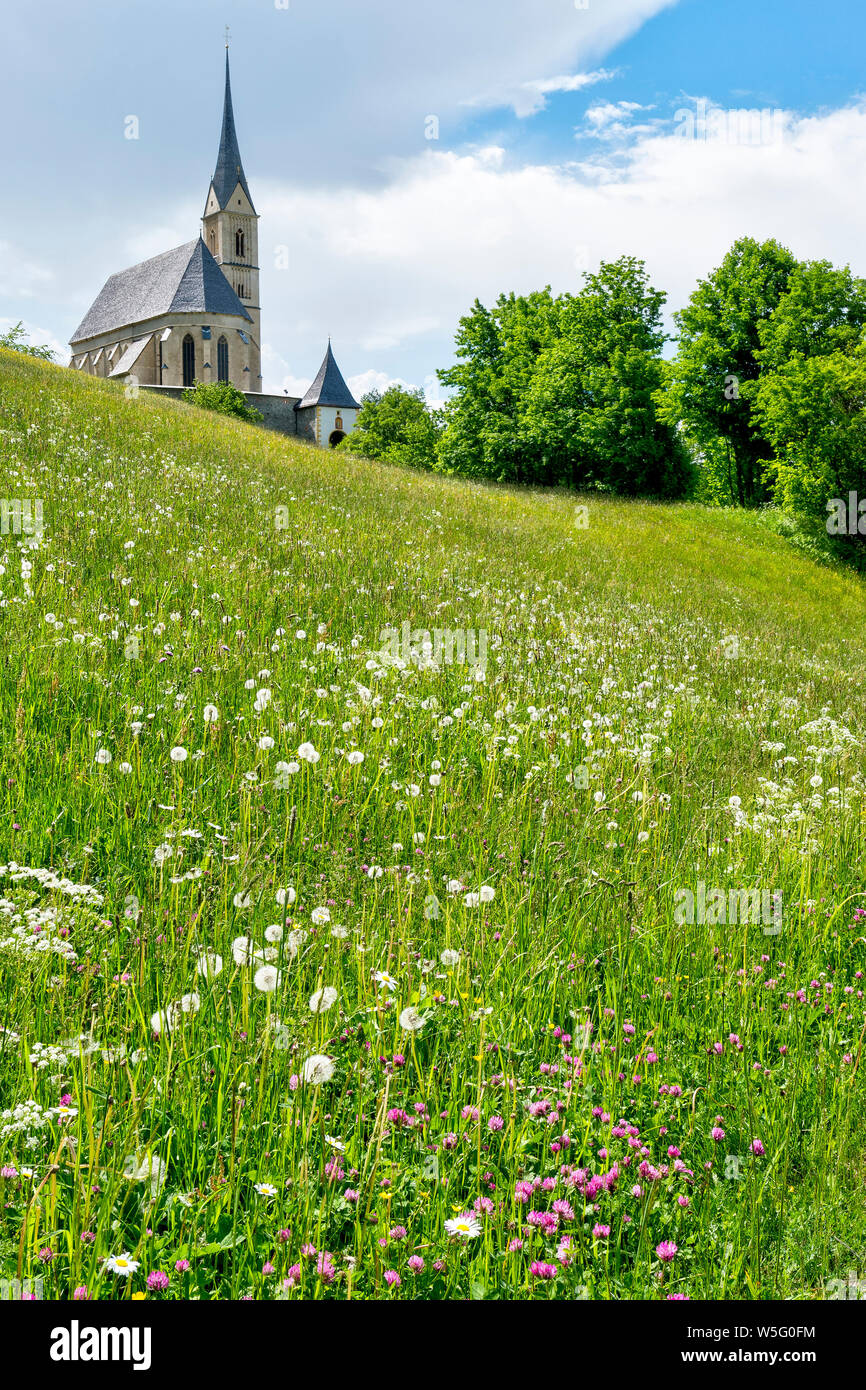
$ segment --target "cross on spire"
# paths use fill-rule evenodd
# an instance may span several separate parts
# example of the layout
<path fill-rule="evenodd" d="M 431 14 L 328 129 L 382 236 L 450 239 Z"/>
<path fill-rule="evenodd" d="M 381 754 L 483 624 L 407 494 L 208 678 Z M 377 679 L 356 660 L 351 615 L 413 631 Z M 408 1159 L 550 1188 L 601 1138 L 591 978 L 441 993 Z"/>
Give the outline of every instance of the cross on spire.
<path fill-rule="evenodd" d="M 229 46 L 230 29 L 227 24 L 225 27 L 225 46 L 227 50 Z"/>

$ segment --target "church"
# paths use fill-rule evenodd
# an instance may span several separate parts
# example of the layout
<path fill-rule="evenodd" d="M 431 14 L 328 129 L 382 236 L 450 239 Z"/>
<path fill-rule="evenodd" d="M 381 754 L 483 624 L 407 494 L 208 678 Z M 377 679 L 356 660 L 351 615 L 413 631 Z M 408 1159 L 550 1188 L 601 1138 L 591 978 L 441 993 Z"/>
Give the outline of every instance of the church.
<path fill-rule="evenodd" d="M 110 276 L 70 340 L 71 367 L 90 375 L 114 379 L 176 397 L 195 383 L 229 382 L 248 395 L 248 402 L 262 413 L 264 425 L 308 440 L 322 447 L 333 447 L 353 429 L 360 408 L 339 370 L 330 342 L 315 380 L 302 398 L 262 394 L 261 321 L 257 214 L 242 163 L 234 120 L 227 44 L 223 120 L 217 160 L 203 212 L 201 233 L 198 238 Z"/>

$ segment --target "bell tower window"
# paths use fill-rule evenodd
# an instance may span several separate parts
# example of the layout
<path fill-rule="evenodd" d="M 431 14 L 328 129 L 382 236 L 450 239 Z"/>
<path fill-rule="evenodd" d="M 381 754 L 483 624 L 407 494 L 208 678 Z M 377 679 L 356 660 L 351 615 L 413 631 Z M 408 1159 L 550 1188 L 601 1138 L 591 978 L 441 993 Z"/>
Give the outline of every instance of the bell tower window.
<path fill-rule="evenodd" d="M 242 259 L 245 254 L 244 243 L 245 245 L 245 239 L 243 230 L 237 230 L 235 234 L 235 248 L 236 256 Z"/>

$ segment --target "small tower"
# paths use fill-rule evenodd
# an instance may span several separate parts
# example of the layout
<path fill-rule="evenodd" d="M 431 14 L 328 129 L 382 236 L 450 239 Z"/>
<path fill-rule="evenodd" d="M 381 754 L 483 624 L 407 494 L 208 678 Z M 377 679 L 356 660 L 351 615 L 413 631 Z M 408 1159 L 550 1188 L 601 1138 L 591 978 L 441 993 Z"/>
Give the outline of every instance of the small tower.
<path fill-rule="evenodd" d="M 354 428 L 360 408 L 348 387 L 336 362 L 329 337 L 327 350 L 317 376 L 304 396 L 296 406 L 298 435 L 322 447 L 335 447 Z"/>
<path fill-rule="evenodd" d="M 225 94 L 222 128 L 216 168 L 210 185 L 202 221 L 202 238 L 253 321 L 248 343 L 244 372 L 246 383 L 243 390 L 261 391 L 261 332 L 258 247 L 258 219 L 243 169 L 234 121 L 230 82 L 228 47 L 226 42 Z"/>

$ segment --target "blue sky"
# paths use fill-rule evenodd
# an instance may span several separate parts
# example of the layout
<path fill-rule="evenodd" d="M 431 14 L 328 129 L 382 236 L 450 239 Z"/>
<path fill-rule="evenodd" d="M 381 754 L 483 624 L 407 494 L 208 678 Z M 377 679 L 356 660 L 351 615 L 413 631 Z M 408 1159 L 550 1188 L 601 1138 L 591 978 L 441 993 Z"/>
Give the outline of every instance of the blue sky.
<path fill-rule="evenodd" d="M 8 140 L 5 163 L 7 216 L 0 231 L 0 324 L 23 319 L 37 338 L 63 346 L 109 273 L 195 236 L 216 154 L 221 114 L 224 24 L 229 23 L 236 119 L 246 171 L 259 212 L 265 389 L 303 389 L 317 369 L 329 333 L 344 371 L 358 390 L 396 378 L 435 391 L 434 372 L 450 361 L 457 318 L 477 296 L 487 302 L 502 290 L 578 289 L 582 270 L 621 252 L 642 256 L 675 309 L 739 234 L 776 235 L 799 255 L 846 261 L 866 275 L 862 242 L 866 140 L 863 63 L 866 13 L 862 0 L 591 0 L 584 11 L 571 0 L 365 0 L 173 0 L 89 0 L 84 8 L 45 0 L 6 9 L 4 95 Z M 701 101 L 716 111 L 716 126 L 685 140 L 682 115 Z M 769 114 L 746 141 L 739 113 L 747 109 Z M 139 139 L 124 139 L 125 117 L 139 119 Z M 277 247 L 288 247 L 289 270 L 278 269 Z M 431 114 L 439 121 L 439 139 L 426 139 Z"/>

